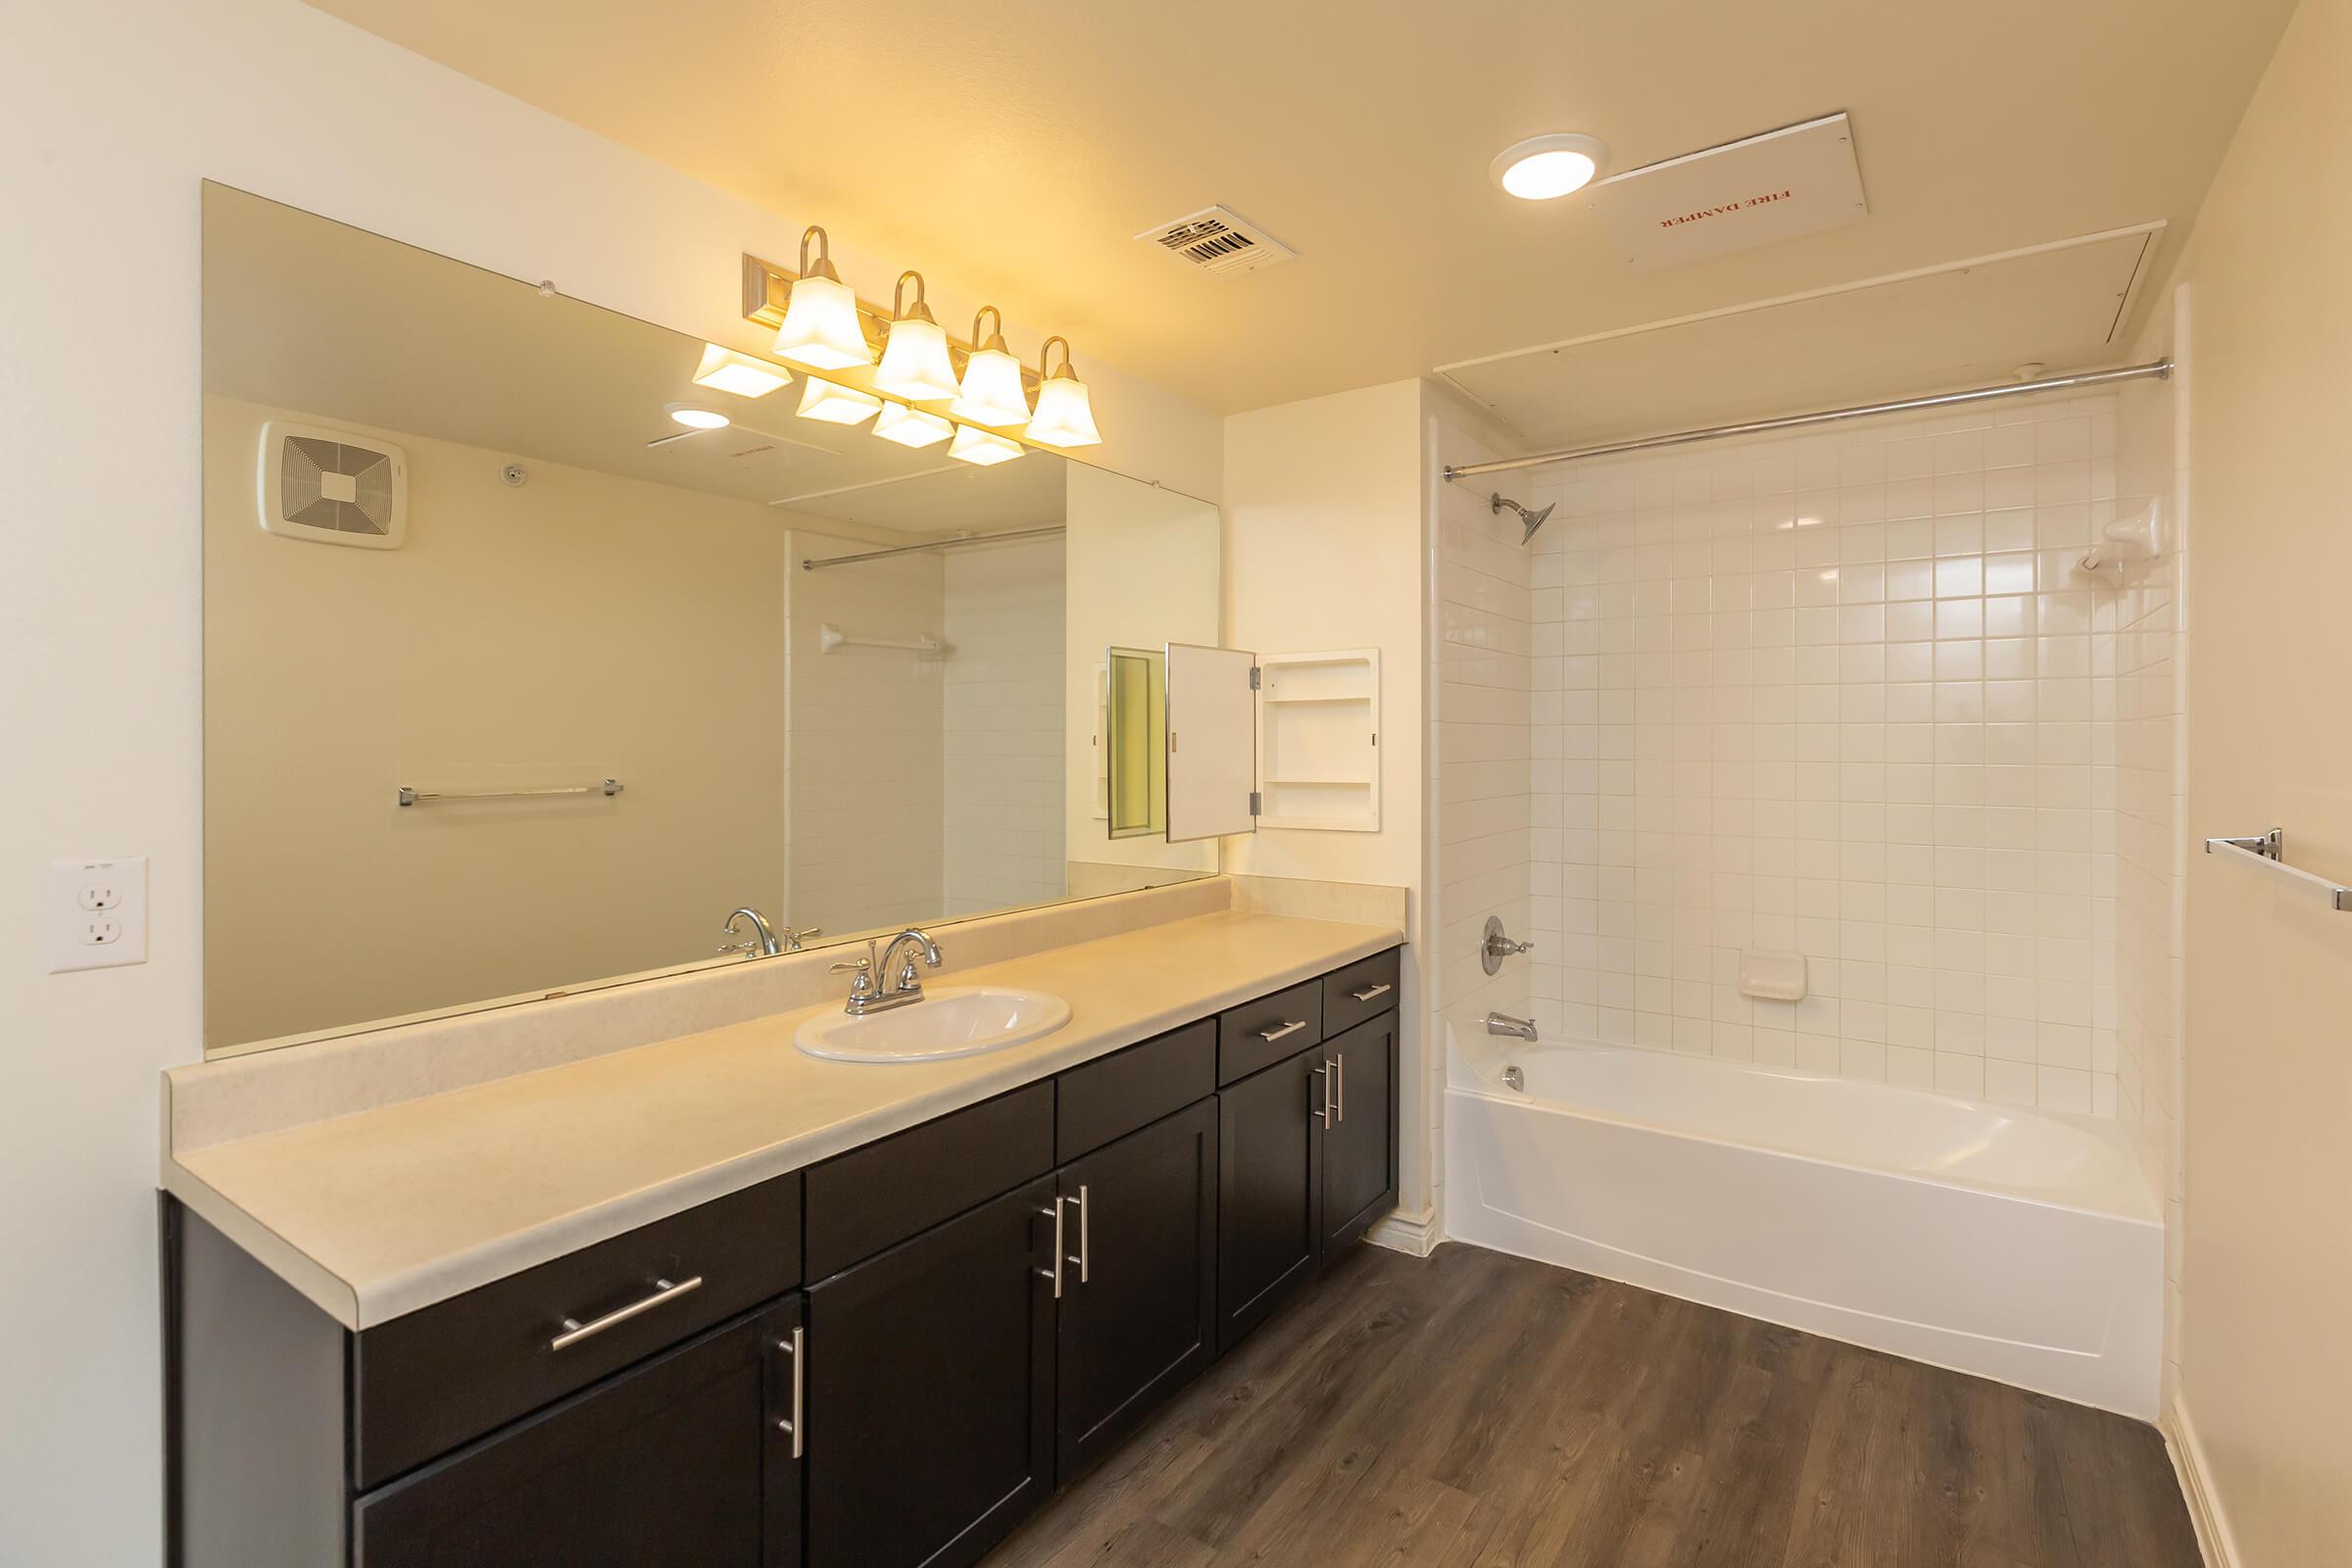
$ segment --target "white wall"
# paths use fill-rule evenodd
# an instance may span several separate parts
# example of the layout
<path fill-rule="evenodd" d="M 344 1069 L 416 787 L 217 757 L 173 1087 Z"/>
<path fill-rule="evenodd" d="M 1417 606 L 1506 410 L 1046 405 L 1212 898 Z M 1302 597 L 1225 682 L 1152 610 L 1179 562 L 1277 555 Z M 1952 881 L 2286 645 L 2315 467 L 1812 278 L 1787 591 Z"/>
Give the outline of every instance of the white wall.
<path fill-rule="evenodd" d="M 1058 899 L 1065 891 L 1064 799 L 1065 757 L 1092 753 L 1080 740 L 1092 730 L 1065 731 L 1065 552 L 1061 538 L 950 553 L 946 558 L 945 626 L 952 653 L 944 664 L 944 911 L 962 914 Z"/>
<path fill-rule="evenodd" d="M 212 177 L 717 341 L 756 342 L 737 316 L 739 253 L 789 254 L 813 211 L 777 217 L 726 196 L 288 0 L 211 0 L 200 6 L 86 0 L 9 12 L 9 87 L 0 96 L 0 209 L 9 214 L 0 293 L 12 302 L 8 352 L 0 357 L 0 1005 L 9 1092 L 0 1101 L 1 1243 L 44 1271 L 44 1288 L 0 1293 L 0 1561 L 137 1566 L 159 1558 L 161 1455 L 154 1199 L 158 1069 L 199 1054 L 199 179 Z M 46 865 L 55 858 L 150 855 L 152 959 L 142 967 L 49 977 L 43 961 Z M 1221 426 L 1205 413 L 1090 361 L 1106 464 L 1204 497 L 1220 494 Z M 898 265 L 835 249 L 843 274 L 868 294 L 886 294 Z"/>
<path fill-rule="evenodd" d="M 1375 648 L 1381 655 L 1382 826 L 1376 833 L 1269 829 L 1224 840 L 1227 872 L 1408 888 L 1408 953 L 1400 1004 L 1403 1026 L 1400 1116 L 1403 1129 L 1428 1128 L 1423 1018 L 1426 957 L 1419 943 L 1424 886 L 1423 760 L 1424 686 L 1427 679 L 1425 387 L 1408 380 L 1233 416 L 1226 423 L 1227 646 L 1263 655 Z M 1416 1217 L 1428 1208 L 1432 1168 L 1426 1136 L 1403 1138 L 1400 1210 Z"/>

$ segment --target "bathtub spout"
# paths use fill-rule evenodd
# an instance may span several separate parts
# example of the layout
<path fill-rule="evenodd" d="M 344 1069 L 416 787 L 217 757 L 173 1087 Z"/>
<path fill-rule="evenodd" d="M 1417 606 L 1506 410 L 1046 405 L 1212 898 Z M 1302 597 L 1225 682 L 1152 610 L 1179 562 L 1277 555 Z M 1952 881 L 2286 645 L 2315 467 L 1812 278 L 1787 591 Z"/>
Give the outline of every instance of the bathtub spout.
<path fill-rule="evenodd" d="M 1490 1034 L 1511 1037 L 1534 1043 L 1538 1038 L 1536 1027 L 1532 1020 L 1518 1018 L 1497 1012 L 1490 1012 L 1483 1021 Z"/>

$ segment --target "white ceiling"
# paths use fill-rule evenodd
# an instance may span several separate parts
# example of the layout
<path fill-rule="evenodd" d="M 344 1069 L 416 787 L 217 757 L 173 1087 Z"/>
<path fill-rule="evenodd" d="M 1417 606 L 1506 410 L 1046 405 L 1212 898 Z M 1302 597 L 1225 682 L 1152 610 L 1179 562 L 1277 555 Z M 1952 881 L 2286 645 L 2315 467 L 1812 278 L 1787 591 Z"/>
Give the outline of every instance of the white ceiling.
<path fill-rule="evenodd" d="M 2170 222 L 2158 275 L 2180 241 L 2293 0 L 1496 0 L 1471 7 L 1367 0 L 1344 7 L 1247 0 L 1074 6 L 1055 0 L 824 6 L 731 0 L 663 7 L 617 0 L 314 0 L 315 5 L 788 217 L 825 222 L 844 244 L 1003 304 L 1008 318 L 1223 410 L 1242 409 L 1428 372 L 1433 367 L 2155 220 Z M 1838 110 L 1850 112 L 1871 216 L 1862 223 L 1649 273 L 1628 269 L 1576 201 L 1525 205 L 1491 187 L 1484 171 L 1496 150 L 1531 133 L 1576 128 L 1604 138 L 1618 172 Z M 1221 201 L 1301 251 L 1298 261 L 1215 282 L 1129 237 L 1141 228 Z M 1809 349 L 1833 375 L 1844 344 Z"/>
<path fill-rule="evenodd" d="M 208 187 L 205 201 L 204 372 L 206 391 L 347 421 L 776 506 L 785 513 L 930 536 L 1059 521 L 1064 512 L 1065 460 L 1032 449 L 1022 459 L 984 469 L 944 458 L 944 446 L 913 452 L 856 428 L 798 418 L 799 383 L 755 401 L 694 386 L 703 342 L 413 247 L 221 186 Z M 647 445 L 680 431 L 664 411 L 673 401 L 717 409 L 735 420 L 728 428 Z"/>

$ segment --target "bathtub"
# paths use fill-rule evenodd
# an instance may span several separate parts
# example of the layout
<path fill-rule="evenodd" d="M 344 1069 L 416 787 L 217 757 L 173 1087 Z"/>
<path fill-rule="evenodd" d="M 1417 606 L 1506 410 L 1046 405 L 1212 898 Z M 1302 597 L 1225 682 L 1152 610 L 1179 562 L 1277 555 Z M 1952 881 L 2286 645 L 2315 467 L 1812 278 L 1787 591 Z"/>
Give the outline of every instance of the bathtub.
<path fill-rule="evenodd" d="M 2120 1132 L 2094 1124 L 1871 1083 L 1639 1049 L 1482 1040 L 1465 1049 L 1449 1040 L 1445 1131 L 1445 1230 L 1449 1237 L 2145 1419 L 2157 1414 L 2162 1339 L 2163 1232 L 2159 1210 Z M 1522 1089 L 1505 1084 L 1505 1068 L 1517 1067 Z"/>

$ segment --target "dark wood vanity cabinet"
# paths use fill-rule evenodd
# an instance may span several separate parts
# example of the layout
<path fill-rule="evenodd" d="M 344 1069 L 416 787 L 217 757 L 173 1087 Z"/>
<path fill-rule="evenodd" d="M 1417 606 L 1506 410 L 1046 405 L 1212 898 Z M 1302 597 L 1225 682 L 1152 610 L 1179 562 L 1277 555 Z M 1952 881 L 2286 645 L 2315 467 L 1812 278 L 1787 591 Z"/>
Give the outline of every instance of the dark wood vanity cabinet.
<path fill-rule="evenodd" d="M 201 1219 L 166 1200 L 168 1433 L 172 1568 L 507 1568 L 539 1563 L 588 1568 L 963 1568 L 1278 1307 L 1396 1200 L 1397 1174 L 1397 953 L 1394 950 L 353 1335 Z"/>

